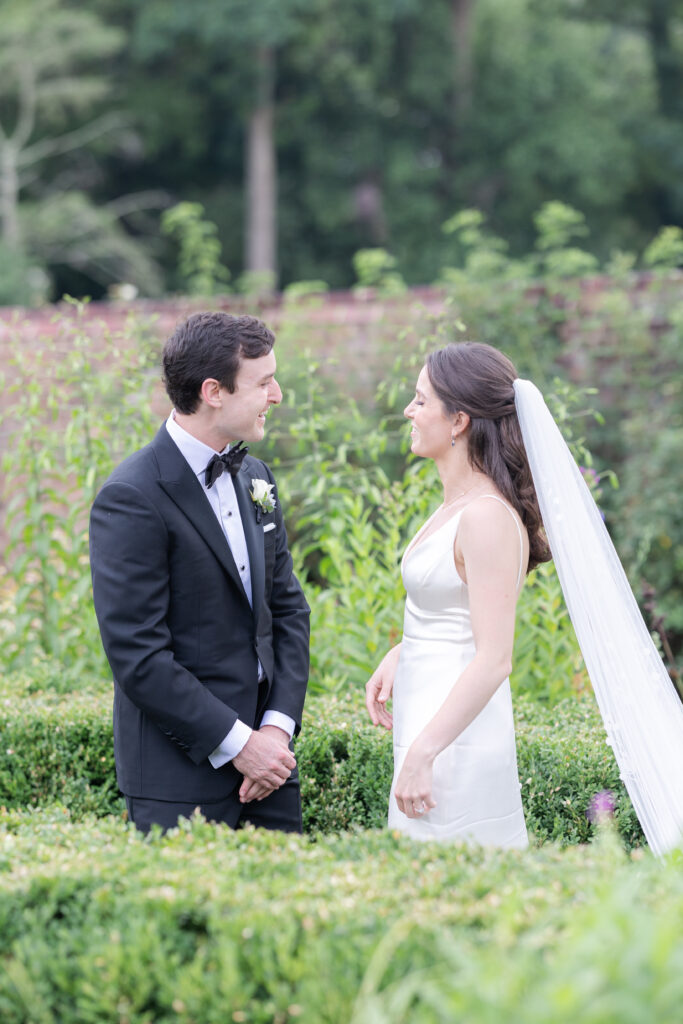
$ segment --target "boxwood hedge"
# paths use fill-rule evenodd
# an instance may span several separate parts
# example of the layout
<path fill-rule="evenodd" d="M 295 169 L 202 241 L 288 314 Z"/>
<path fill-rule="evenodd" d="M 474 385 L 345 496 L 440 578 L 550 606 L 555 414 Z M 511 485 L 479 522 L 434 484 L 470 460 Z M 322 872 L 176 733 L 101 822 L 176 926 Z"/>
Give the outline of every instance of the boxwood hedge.
<path fill-rule="evenodd" d="M 628 856 L 612 833 L 604 830 L 595 844 L 562 848 L 552 842 L 526 852 L 417 844 L 386 830 L 301 838 L 246 829 L 238 834 L 194 820 L 166 835 L 143 838 L 111 818 L 73 823 L 54 809 L 0 814 L 0 1018 L 4 1024 L 210 1024 L 227 1021 L 278 1024 L 295 1020 L 324 1024 L 437 1024 L 456 1021 L 539 1024 L 606 1024 L 615 1020 L 667 1022 L 679 1019 L 683 996 L 683 860 L 675 855 L 663 864 L 641 849 Z"/>
<path fill-rule="evenodd" d="M 110 687 L 97 683 L 68 694 L 49 686 L 37 690 L 33 679 L 13 678 L 0 686 L 0 806 L 11 808 L 44 806 L 56 802 L 68 808 L 73 821 L 88 813 L 124 815 L 123 806 L 115 781 L 112 752 Z M 642 834 L 625 791 L 592 698 L 569 699 L 549 709 L 521 696 L 516 702 L 519 772 L 528 827 L 538 841 L 552 839 L 567 843 L 585 842 L 594 829 L 585 814 L 595 792 L 607 789 L 615 794 L 617 827 L 628 847 L 642 842 Z M 392 769 L 390 736 L 371 727 L 358 693 L 340 697 L 310 698 L 296 751 L 302 780 L 305 830 L 311 833 L 384 826 Z"/>

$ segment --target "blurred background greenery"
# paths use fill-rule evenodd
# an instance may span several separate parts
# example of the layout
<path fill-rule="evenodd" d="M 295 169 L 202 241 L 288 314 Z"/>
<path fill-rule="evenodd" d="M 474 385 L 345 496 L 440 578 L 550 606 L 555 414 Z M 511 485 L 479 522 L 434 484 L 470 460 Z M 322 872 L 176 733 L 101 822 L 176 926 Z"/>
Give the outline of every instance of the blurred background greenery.
<path fill-rule="evenodd" d="M 524 255 L 533 244 L 533 215 L 546 202 L 557 199 L 585 213 L 585 250 L 603 262 L 616 252 L 640 252 L 663 226 L 683 223 L 683 2 L 677 0 L 228 0 L 71 0 L 0 0 L 0 304 L 28 304 L 66 294 L 99 297 L 127 282 L 142 295 L 206 289 L 200 272 L 186 273 L 187 235 L 211 241 L 221 260 L 220 287 L 247 291 L 313 279 L 341 289 L 354 282 L 353 255 L 360 249 L 387 249 L 407 284 L 432 282 L 462 255 L 456 237 L 441 226 L 464 208 L 479 208 L 513 255 Z M 163 225 L 162 217 L 180 203 L 188 204 Z"/>

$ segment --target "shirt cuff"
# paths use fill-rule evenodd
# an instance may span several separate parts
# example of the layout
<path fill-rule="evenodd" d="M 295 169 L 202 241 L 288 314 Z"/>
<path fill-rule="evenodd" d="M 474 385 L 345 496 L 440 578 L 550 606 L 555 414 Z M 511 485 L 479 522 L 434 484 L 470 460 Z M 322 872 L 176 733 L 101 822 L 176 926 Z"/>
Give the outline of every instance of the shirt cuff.
<path fill-rule="evenodd" d="M 251 736 L 252 729 L 238 719 L 227 735 L 219 745 L 208 757 L 213 768 L 218 769 L 230 761 L 239 754 Z"/>
<path fill-rule="evenodd" d="M 295 721 L 286 714 L 273 710 L 267 710 L 264 714 L 261 723 L 262 726 L 267 725 L 275 726 L 286 732 L 291 740 L 294 734 L 296 725 Z"/>

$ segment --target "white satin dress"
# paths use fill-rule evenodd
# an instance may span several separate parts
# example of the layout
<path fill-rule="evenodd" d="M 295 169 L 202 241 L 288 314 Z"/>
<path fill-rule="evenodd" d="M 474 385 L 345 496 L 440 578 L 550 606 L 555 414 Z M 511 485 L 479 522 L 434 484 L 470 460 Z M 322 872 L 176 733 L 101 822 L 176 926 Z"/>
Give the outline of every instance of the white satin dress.
<path fill-rule="evenodd" d="M 454 542 L 462 510 L 458 511 L 438 529 L 423 540 L 419 539 L 432 520 L 426 522 L 404 553 L 401 570 L 407 594 L 401 651 L 393 688 L 394 775 L 389 804 L 388 826 L 420 840 L 452 841 L 465 840 L 484 846 L 524 848 L 528 843 L 520 792 L 510 686 L 506 678 L 474 721 L 434 760 L 433 795 L 437 806 L 418 818 L 410 819 L 398 809 L 393 788 L 410 745 L 439 709 L 475 653 L 467 589 L 454 564 Z M 482 495 L 501 502 L 514 517 L 520 536 L 520 565 L 518 587 L 522 572 L 523 541 L 520 526 L 510 507 L 495 495 Z"/>

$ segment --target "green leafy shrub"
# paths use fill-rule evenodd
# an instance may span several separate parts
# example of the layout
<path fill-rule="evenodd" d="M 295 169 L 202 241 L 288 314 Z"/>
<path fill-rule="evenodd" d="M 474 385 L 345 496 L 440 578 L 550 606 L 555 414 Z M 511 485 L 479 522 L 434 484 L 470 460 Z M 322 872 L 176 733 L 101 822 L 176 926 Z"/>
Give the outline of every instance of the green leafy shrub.
<path fill-rule="evenodd" d="M 145 838 L 111 821 L 71 824 L 62 812 L 0 814 L 0 1014 L 4 1024 L 50 1021 L 78 1024 L 124 1019 L 132 1024 L 157 1021 L 250 1021 L 268 1024 L 296 1019 L 332 1024 L 374 1022 L 520 1021 L 552 1021 L 676 1020 L 683 994 L 680 930 L 683 923 L 683 882 L 679 858 L 664 864 L 641 852 L 631 862 L 605 831 L 596 845 L 561 850 L 552 845 L 523 852 L 416 843 L 385 831 L 313 839 L 247 830 L 235 833 L 194 820 L 166 835 Z"/>
<path fill-rule="evenodd" d="M 12 380 L 4 386 L 11 396 L 1 420 L 8 425 L 10 440 L 4 455 L 7 543 L 5 555 L 10 585 L 3 593 L 0 611 L 0 639 L 4 666 L 30 665 L 36 657 L 58 659 L 68 672 L 102 672 L 106 667 L 92 604 L 88 552 L 88 511 L 98 488 L 124 454 L 150 440 L 157 422 L 149 406 L 149 396 L 157 371 L 148 324 L 130 322 L 122 332 L 111 332 L 105 324 L 87 320 L 85 304 L 77 303 L 70 314 L 56 316 L 53 335 L 27 351 L 19 328 L 10 336 Z M 47 388 L 41 367 L 47 363 L 52 377 Z M 115 357 L 119 363 L 113 372 L 108 363 Z"/>
<path fill-rule="evenodd" d="M 176 239 L 179 247 L 178 270 L 181 286 L 188 294 L 207 297 L 227 290 L 230 272 L 221 262 L 221 246 L 216 225 L 205 218 L 202 203 L 183 201 L 164 211 L 161 218 L 161 228 L 164 233 Z"/>
<path fill-rule="evenodd" d="M 14 697 L 3 696 L 0 713 L 2 742 L 0 750 L 0 804 L 9 807 L 33 806 L 56 802 L 68 807 L 76 819 L 90 812 L 101 815 L 121 812 L 121 801 L 113 770 L 113 742 L 111 720 L 111 696 L 108 690 L 81 691 L 67 695 L 46 692 Z"/>
<path fill-rule="evenodd" d="M 110 688 L 97 681 L 78 693 L 66 695 L 48 689 L 37 693 L 23 676 L 14 686 L 7 682 L 0 691 L 0 806 L 16 808 L 61 803 L 75 820 L 88 813 L 121 815 L 122 805 L 114 775 Z M 586 842 L 595 829 L 585 816 L 591 799 L 599 790 L 612 790 L 617 798 L 616 822 L 622 839 L 629 847 L 643 840 L 592 699 L 568 699 L 549 709 L 524 696 L 516 701 L 519 770 L 528 829 L 540 841 L 552 839 L 568 843 Z M 345 696 L 310 698 L 296 750 L 301 779 L 305 830 L 310 833 L 384 826 L 393 768 L 390 735 L 372 727 L 358 692 L 349 691 Z"/>
<path fill-rule="evenodd" d="M 396 269 L 397 261 L 395 257 L 382 248 L 368 248 L 359 250 L 354 254 L 353 261 L 354 270 L 357 278 L 356 290 L 371 288 L 377 295 L 386 296 L 401 294 L 406 290 L 405 282 Z"/>
<path fill-rule="evenodd" d="M 590 685 L 581 654 L 568 613 L 557 574 L 552 563 L 544 563 L 533 571 L 521 593 L 518 604 L 511 681 L 513 692 L 530 694 L 536 699 L 552 704 L 575 693 L 581 693 Z"/>

